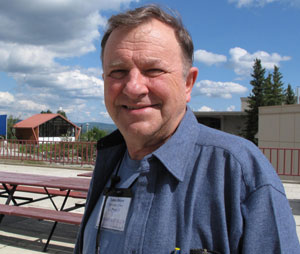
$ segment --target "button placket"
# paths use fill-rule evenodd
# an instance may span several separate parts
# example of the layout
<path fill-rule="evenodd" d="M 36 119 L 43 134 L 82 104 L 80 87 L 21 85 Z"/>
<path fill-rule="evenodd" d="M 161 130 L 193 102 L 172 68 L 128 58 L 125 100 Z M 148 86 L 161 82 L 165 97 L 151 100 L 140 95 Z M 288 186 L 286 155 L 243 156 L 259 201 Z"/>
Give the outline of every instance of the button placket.
<path fill-rule="evenodd" d="M 142 253 L 141 251 L 143 246 L 145 231 L 154 195 L 155 177 L 156 177 L 154 172 L 149 173 L 149 169 L 150 165 L 146 159 L 142 164 L 142 172 L 138 178 L 136 183 L 136 187 L 134 197 L 132 211 L 132 215 L 130 220 L 128 226 L 124 247 L 124 253 L 132 254 Z"/>

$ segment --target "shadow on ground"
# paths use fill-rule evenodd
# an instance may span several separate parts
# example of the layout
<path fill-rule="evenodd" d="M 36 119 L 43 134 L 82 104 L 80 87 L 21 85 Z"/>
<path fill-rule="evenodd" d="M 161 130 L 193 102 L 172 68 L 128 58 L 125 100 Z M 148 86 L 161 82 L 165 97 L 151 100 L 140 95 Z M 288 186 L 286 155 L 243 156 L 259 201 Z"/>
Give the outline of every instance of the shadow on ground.
<path fill-rule="evenodd" d="M 47 221 L 42 221 L 33 219 L 23 218 L 12 216 L 5 216 L 0 226 L 0 245 L 7 245 L 17 247 L 24 249 L 35 251 L 42 252 L 52 227 L 53 222 Z M 76 240 L 77 232 L 79 228 L 78 226 L 61 223 L 58 223 L 47 250 L 47 253 L 62 253 L 64 254 L 73 253 L 74 244 Z"/>
<path fill-rule="evenodd" d="M 290 207 L 291 205 L 293 215 L 300 215 L 300 199 L 289 199 Z"/>

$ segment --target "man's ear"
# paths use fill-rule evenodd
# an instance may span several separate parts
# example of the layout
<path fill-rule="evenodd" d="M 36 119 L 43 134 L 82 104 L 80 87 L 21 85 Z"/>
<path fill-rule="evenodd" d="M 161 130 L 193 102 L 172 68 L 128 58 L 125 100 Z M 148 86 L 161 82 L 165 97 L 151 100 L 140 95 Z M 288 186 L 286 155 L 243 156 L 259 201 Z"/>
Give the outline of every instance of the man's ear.
<path fill-rule="evenodd" d="M 186 80 L 186 102 L 189 102 L 191 98 L 191 94 L 193 86 L 196 81 L 198 74 L 198 68 L 196 67 L 191 67 L 189 70 Z"/>

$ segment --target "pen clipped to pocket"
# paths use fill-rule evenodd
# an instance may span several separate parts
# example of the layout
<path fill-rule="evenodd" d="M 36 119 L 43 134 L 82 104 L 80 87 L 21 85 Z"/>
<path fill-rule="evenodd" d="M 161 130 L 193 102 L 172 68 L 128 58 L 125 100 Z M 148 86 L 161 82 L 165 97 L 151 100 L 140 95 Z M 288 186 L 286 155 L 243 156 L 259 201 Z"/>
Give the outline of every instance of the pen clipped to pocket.
<path fill-rule="evenodd" d="M 173 254 L 181 254 L 180 248 L 176 247 L 172 253 Z"/>

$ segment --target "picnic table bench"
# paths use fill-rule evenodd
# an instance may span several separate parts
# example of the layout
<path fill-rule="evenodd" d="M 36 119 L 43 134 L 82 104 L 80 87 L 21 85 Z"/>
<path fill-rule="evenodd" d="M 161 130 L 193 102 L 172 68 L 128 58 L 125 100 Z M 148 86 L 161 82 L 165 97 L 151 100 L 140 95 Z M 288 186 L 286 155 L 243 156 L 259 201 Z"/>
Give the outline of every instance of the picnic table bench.
<path fill-rule="evenodd" d="M 18 216 L 38 219 L 47 220 L 65 223 L 77 225 L 81 224 L 82 214 L 63 211 L 52 210 L 43 208 L 29 207 L 14 206 L 2 204 L 0 204 L 0 214 L 2 214 L 12 216 Z"/>
<path fill-rule="evenodd" d="M 0 184 L 2 191 L 0 193 L 0 197 L 6 198 L 5 204 L 0 204 L 0 224 L 5 214 L 9 215 L 54 221 L 51 231 L 45 244 L 43 250 L 45 252 L 47 248 L 58 222 L 79 225 L 81 222 L 82 214 L 69 211 L 82 207 L 82 204 L 76 204 L 71 207 L 65 208 L 65 206 L 69 197 L 76 198 L 85 199 L 88 191 L 90 179 L 75 177 L 61 177 L 40 175 L 3 172 L 0 171 Z M 28 204 L 49 199 L 55 209 L 48 208 L 32 207 L 32 204 L 29 208 L 22 205 Z M 32 198 L 21 196 L 17 196 L 16 191 L 19 195 L 23 192 L 27 192 L 44 195 L 42 198 Z M 59 209 L 52 198 L 57 196 L 63 196 L 64 198 L 60 208 Z M 18 202 L 19 199 L 27 201 L 24 202 Z"/>

